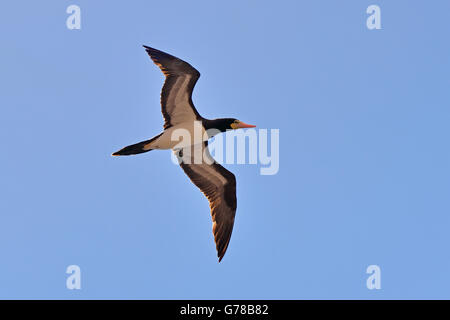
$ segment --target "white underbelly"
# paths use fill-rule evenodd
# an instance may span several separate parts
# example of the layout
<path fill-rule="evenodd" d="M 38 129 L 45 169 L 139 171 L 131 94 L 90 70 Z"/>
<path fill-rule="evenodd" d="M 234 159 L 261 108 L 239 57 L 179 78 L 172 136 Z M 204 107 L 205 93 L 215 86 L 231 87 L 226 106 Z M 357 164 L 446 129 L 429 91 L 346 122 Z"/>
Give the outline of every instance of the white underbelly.
<path fill-rule="evenodd" d="M 202 122 L 190 122 L 188 123 L 183 123 L 169 128 L 165 130 L 161 136 L 151 143 L 151 149 L 180 149 L 190 145 L 201 143 L 204 141 L 208 140 L 208 137 L 201 123 Z"/>

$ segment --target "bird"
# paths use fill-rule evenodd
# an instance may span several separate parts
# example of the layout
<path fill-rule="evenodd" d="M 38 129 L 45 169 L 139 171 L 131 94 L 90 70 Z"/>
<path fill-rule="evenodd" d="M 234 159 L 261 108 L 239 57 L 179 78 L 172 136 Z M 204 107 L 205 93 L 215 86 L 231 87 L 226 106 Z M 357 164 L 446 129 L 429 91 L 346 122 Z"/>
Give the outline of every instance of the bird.
<path fill-rule="evenodd" d="M 185 173 L 207 198 L 209 202 L 212 221 L 212 229 L 216 246 L 218 261 L 222 260 L 228 247 L 233 229 L 237 206 L 236 189 L 236 179 L 234 174 L 215 161 L 209 152 L 208 145 L 208 140 L 219 133 L 244 128 L 252 128 L 256 126 L 247 124 L 234 118 L 207 119 L 201 116 L 193 104 L 192 95 L 194 87 L 201 74 L 188 63 L 176 57 L 162 51 L 143 45 L 144 49 L 152 60 L 161 70 L 165 77 L 160 99 L 161 105 L 161 110 L 164 120 L 163 131 L 152 138 L 138 143 L 127 146 L 111 154 L 115 156 L 126 156 L 139 154 L 159 149 L 163 150 L 172 149 L 178 159 L 180 166 Z M 174 139 L 181 132 L 188 133 L 192 139 Z"/>

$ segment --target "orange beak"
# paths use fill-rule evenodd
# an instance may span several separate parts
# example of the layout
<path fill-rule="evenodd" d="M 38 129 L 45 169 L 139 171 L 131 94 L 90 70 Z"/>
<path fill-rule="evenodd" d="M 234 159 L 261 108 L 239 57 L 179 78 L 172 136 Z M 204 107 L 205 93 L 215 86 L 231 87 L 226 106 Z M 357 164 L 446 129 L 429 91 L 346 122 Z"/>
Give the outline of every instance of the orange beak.
<path fill-rule="evenodd" d="M 237 128 L 253 128 L 257 126 L 253 125 L 247 124 L 243 122 L 239 122 L 236 127 Z"/>

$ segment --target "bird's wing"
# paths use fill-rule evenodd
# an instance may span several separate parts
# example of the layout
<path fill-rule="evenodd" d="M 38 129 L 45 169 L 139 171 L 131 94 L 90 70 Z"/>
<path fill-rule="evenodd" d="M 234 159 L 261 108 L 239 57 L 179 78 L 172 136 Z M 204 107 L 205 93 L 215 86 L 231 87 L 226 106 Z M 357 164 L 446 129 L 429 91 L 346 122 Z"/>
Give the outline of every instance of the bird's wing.
<path fill-rule="evenodd" d="M 215 161 L 210 154 L 207 145 L 207 141 L 206 142 L 182 149 L 178 154 L 181 167 L 195 185 L 202 191 L 209 201 L 213 224 L 213 230 L 219 262 L 221 261 L 227 249 L 231 236 L 233 228 L 237 204 L 236 195 L 236 180 L 234 174 L 229 171 Z"/>
<path fill-rule="evenodd" d="M 201 118 L 194 106 L 192 100 L 192 95 L 193 89 L 200 75 L 200 73 L 188 63 L 171 55 L 144 45 L 144 47 L 150 57 L 159 67 L 166 77 L 161 93 L 161 101 L 162 113 L 165 119 L 164 130 L 179 123 L 190 121 L 200 120 Z"/>

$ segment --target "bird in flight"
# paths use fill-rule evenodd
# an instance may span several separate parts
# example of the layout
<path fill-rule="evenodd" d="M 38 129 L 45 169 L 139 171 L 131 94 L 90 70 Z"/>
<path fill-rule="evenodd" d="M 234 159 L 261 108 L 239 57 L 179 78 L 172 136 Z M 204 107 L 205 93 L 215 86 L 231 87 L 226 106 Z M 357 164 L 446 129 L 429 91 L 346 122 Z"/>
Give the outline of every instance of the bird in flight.
<path fill-rule="evenodd" d="M 161 93 L 161 109 L 164 119 L 163 132 L 150 139 L 125 147 L 111 155 L 116 156 L 134 155 L 157 149 L 172 149 L 177 156 L 180 166 L 195 185 L 202 191 L 209 201 L 213 224 L 213 231 L 219 262 L 221 261 L 227 249 L 232 233 L 237 205 L 236 194 L 236 180 L 234 174 L 229 171 L 215 161 L 210 154 L 208 148 L 208 139 L 221 132 L 243 128 L 249 128 L 256 127 L 233 118 L 224 118 L 211 120 L 203 118 L 196 109 L 192 101 L 192 93 L 195 85 L 200 76 L 199 72 L 188 63 L 171 55 L 144 45 L 145 50 L 153 61 L 161 70 L 165 76 L 165 80 Z M 179 132 L 187 132 L 192 139 L 179 139 Z M 199 126 L 202 134 L 195 134 Z"/>

